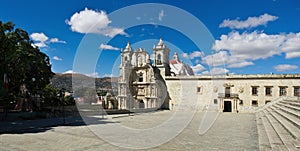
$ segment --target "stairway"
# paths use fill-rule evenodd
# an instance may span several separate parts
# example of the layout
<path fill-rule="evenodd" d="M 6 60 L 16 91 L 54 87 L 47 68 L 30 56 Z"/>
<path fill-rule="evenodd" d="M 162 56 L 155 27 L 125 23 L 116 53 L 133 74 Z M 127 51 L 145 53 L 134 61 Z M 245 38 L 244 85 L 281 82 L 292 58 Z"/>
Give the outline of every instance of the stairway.
<path fill-rule="evenodd" d="M 274 103 L 273 103 L 256 112 L 256 116 L 257 126 L 259 138 L 259 147 L 261 151 L 270 150 L 286 151 L 284 150 L 295 151 L 300 150 L 300 100 L 294 99 L 281 99 Z"/>

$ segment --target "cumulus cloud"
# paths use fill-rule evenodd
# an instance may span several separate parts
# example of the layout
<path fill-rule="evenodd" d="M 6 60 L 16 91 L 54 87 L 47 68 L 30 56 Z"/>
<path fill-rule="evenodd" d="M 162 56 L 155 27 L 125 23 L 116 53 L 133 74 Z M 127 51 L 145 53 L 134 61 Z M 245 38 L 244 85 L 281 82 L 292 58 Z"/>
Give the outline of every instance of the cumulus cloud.
<path fill-rule="evenodd" d="M 249 33 L 247 32 L 241 33 L 234 31 L 226 35 L 221 35 L 220 40 L 216 40 L 212 48 L 214 50 L 218 53 L 204 57 L 202 60 L 208 64 L 217 66 L 222 64 L 223 59 L 229 68 L 238 68 L 247 66 L 255 64 L 252 61 L 260 59 L 266 59 L 271 57 L 275 55 L 279 55 L 284 54 L 286 59 L 300 57 L 300 33 L 281 34 L 277 34 L 269 35 L 268 34 L 256 31 Z"/>
<path fill-rule="evenodd" d="M 165 10 L 161 10 L 158 17 L 159 21 L 162 21 L 163 17 L 165 16 L 164 11 Z"/>
<path fill-rule="evenodd" d="M 62 58 L 61 58 L 57 56 L 53 56 L 53 59 L 57 61 L 62 61 Z"/>
<path fill-rule="evenodd" d="M 242 29 L 256 27 L 262 25 L 266 25 L 268 22 L 277 20 L 278 18 L 277 16 L 273 16 L 266 13 L 257 17 L 248 17 L 248 19 L 243 21 L 240 21 L 239 18 L 233 20 L 227 19 L 222 22 L 219 26 L 220 27 L 228 27 L 232 29 Z"/>
<path fill-rule="evenodd" d="M 254 65 L 254 63 L 246 59 L 242 59 L 235 56 L 233 56 L 227 51 L 220 51 L 216 53 L 211 55 L 206 56 L 202 58 L 202 63 L 206 64 L 213 67 L 220 66 L 225 66 L 225 65 L 229 68 L 240 68 L 252 65 Z"/>
<path fill-rule="evenodd" d="M 205 70 L 205 67 L 200 64 L 196 64 L 198 65 L 192 66 L 191 67 L 194 73 L 197 73 L 201 71 Z"/>
<path fill-rule="evenodd" d="M 75 32 L 86 34 L 87 33 L 94 33 L 104 35 L 109 37 L 113 37 L 118 34 L 125 35 L 127 35 L 122 28 L 118 28 L 110 26 L 108 25 L 113 22 L 109 19 L 105 11 L 96 11 L 85 8 L 86 9 L 79 12 L 77 12 L 71 16 L 70 20 L 66 20 L 66 23 L 71 26 L 71 30 Z"/>
<path fill-rule="evenodd" d="M 32 45 L 42 48 L 42 47 L 46 47 L 49 45 L 47 44 L 54 43 L 64 43 L 64 44 L 67 42 L 57 39 L 59 38 L 51 38 L 50 41 L 48 36 L 47 36 L 43 33 L 32 33 L 30 36 L 30 37 L 34 42 L 34 44 Z"/>
<path fill-rule="evenodd" d="M 33 39 L 31 40 L 37 41 L 44 42 L 49 39 L 48 38 L 44 33 L 33 33 L 29 36 Z"/>
<path fill-rule="evenodd" d="M 283 71 L 290 71 L 298 69 L 298 66 L 294 65 L 286 64 L 282 64 L 272 67 L 276 70 L 280 72 Z"/>
<path fill-rule="evenodd" d="M 113 50 L 121 50 L 119 48 L 111 46 L 112 45 L 100 44 L 99 49 Z"/>
<path fill-rule="evenodd" d="M 183 53 L 182 56 L 183 58 L 190 59 L 199 58 L 204 57 L 204 53 L 201 51 L 195 51 L 189 54 L 187 53 Z"/>
<path fill-rule="evenodd" d="M 250 33 L 245 32 L 241 34 L 238 32 L 234 31 L 234 32 L 229 33 L 229 35 L 222 35 L 220 39 L 221 40 L 216 40 L 213 46 L 213 49 L 217 51 L 224 50 L 229 50 L 231 54 L 232 55 L 241 59 L 250 59 L 254 60 L 259 59 L 265 59 L 272 56 L 277 54 L 277 55 L 281 53 L 280 47 L 286 39 L 284 35 L 268 35 L 264 33 L 261 33 L 257 31 Z"/>
<path fill-rule="evenodd" d="M 291 33 L 286 36 L 286 40 L 281 47 L 282 49 L 286 54 L 285 58 L 288 59 L 300 57 L 300 32 L 298 33 Z"/>
<path fill-rule="evenodd" d="M 209 71 L 205 71 L 200 74 L 203 75 L 224 75 L 228 73 L 230 71 L 228 69 L 222 68 L 213 68 Z"/>

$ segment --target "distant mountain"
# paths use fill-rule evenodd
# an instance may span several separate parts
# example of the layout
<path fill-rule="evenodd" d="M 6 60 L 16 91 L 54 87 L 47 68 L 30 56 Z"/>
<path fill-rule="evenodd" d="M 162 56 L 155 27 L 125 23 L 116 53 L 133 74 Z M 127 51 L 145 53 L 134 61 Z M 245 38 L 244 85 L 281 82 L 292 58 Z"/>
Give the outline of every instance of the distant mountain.
<path fill-rule="evenodd" d="M 74 88 L 76 88 L 93 87 L 96 86 L 96 89 L 104 88 L 106 89 L 110 89 L 117 86 L 118 79 L 117 77 L 113 77 L 95 78 L 86 76 L 86 75 L 75 73 L 71 74 L 71 73 L 66 74 L 56 73 L 55 74 L 51 80 L 51 84 L 53 87 L 60 88 L 58 89 L 64 88 L 68 91 L 72 91 L 72 84 Z M 74 81 L 73 84 L 72 82 L 72 77 Z"/>

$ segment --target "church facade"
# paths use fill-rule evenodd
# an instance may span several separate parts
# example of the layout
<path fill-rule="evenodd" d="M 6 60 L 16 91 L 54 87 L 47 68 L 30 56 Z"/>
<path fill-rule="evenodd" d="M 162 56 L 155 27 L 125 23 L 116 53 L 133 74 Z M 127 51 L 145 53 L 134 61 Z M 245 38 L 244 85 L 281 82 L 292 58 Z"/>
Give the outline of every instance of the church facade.
<path fill-rule="evenodd" d="M 300 74 L 286 74 L 278 75 L 274 74 L 242 75 L 224 75 L 214 76 L 194 75 L 192 68 L 180 60 L 176 51 L 170 61 L 169 58 L 170 51 L 161 39 L 156 46 L 154 46 L 152 50 L 154 58 L 151 61 L 150 55 L 145 49 L 141 48 L 134 51 L 129 42 L 126 47 L 121 53 L 120 77 L 118 87 L 118 109 L 141 109 L 150 108 L 155 109 L 164 108 L 172 110 L 189 110 L 193 109 L 200 110 L 216 110 L 222 112 L 252 112 L 257 108 L 275 100 L 281 97 L 295 97 L 300 95 Z"/>

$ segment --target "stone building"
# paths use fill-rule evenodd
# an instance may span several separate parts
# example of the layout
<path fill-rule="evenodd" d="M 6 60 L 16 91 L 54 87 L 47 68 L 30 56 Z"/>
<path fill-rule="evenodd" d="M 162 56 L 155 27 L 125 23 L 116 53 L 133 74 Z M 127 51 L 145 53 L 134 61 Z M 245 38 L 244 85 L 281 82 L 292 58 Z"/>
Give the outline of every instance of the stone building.
<path fill-rule="evenodd" d="M 192 109 L 203 110 L 213 110 L 223 112 L 253 112 L 256 108 L 283 96 L 299 96 L 300 92 L 300 74 L 288 74 L 278 75 L 274 74 L 242 75 L 224 75 L 214 76 L 194 75 L 193 71 L 190 66 L 180 61 L 177 53 L 174 53 L 172 60 L 168 61 L 170 52 L 161 38 L 158 43 L 152 50 L 154 57 L 152 63 L 149 53 L 144 49 L 140 48 L 134 51 L 129 42 L 125 49 L 121 53 L 122 61 L 120 67 L 120 76 L 118 90 L 118 109 L 125 109 L 152 108 L 167 108 L 173 110 L 188 110 Z"/>
<path fill-rule="evenodd" d="M 168 108 L 168 99 L 166 86 L 164 81 L 162 75 L 169 75 L 169 68 L 168 61 L 169 55 L 169 50 L 164 44 L 162 40 L 152 49 L 155 55 L 154 65 L 151 61 L 149 53 L 144 49 L 140 48 L 135 51 L 131 46 L 129 42 L 125 49 L 121 53 L 121 57 L 122 59 L 120 67 L 120 75 L 118 89 L 118 109 L 132 109 L 151 108 L 155 109 L 162 108 Z"/>

